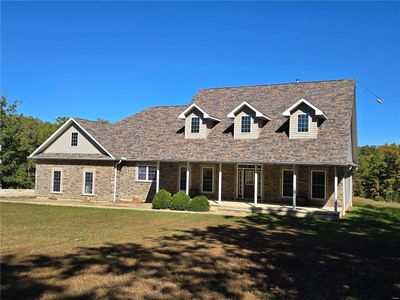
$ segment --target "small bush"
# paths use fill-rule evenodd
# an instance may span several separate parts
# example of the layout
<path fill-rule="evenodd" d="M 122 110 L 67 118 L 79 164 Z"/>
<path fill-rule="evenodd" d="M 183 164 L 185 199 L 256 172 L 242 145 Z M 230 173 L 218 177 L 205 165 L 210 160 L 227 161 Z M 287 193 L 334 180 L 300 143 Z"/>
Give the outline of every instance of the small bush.
<path fill-rule="evenodd" d="M 187 210 L 189 206 L 190 201 L 190 197 L 185 193 L 181 191 L 180 191 L 173 195 L 171 204 L 170 205 L 170 209 L 173 210 Z"/>
<path fill-rule="evenodd" d="M 210 205 L 207 197 L 205 196 L 197 196 L 190 201 L 189 206 L 189 210 L 192 211 L 209 211 L 210 207 Z"/>
<path fill-rule="evenodd" d="M 171 193 L 164 189 L 161 189 L 154 197 L 152 201 L 152 208 L 155 209 L 165 209 L 169 208 L 170 205 L 172 200 Z"/>

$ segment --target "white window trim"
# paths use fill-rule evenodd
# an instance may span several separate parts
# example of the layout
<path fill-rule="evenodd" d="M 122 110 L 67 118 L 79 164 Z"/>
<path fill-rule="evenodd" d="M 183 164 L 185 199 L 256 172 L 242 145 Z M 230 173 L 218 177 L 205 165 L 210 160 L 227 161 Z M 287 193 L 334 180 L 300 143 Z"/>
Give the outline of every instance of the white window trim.
<path fill-rule="evenodd" d="M 93 169 L 84 169 L 82 173 L 82 195 L 88 196 L 92 196 L 96 194 L 95 193 L 96 171 Z M 92 193 L 85 193 L 85 176 L 86 172 L 92 172 L 93 174 L 92 191 Z"/>
<path fill-rule="evenodd" d="M 79 143 L 79 133 L 76 131 L 72 132 L 71 133 L 71 137 L 70 146 L 73 147 L 77 147 Z M 77 141 L 76 145 L 72 145 L 73 135 L 74 134 L 76 133 L 77 137 Z"/>
<path fill-rule="evenodd" d="M 215 172 L 215 168 L 212 166 L 205 166 L 201 168 L 201 192 L 203 193 L 207 193 L 211 194 L 214 193 L 214 188 Z M 210 191 L 204 191 L 203 188 L 203 170 L 206 169 L 212 169 L 212 190 Z"/>
<path fill-rule="evenodd" d="M 155 180 L 150 180 L 148 179 L 149 175 L 149 167 L 157 167 L 156 165 L 152 164 L 139 164 L 141 165 L 137 165 L 136 170 L 136 180 L 134 181 L 141 182 L 156 182 L 156 178 Z M 146 180 L 143 180 L 139 179 L 139 167 L 146 167 Z"/>
<path fill-rule="evenodd" d="M 179 166 L 178 183 L 177 182 L 178 189 L 176 190 L 180 191 L 184 191 L 185 192 L 186 190 L 186 186 L 184 190 L 180 189 L 181 172 L 182 167 L 183 168 L 187 169 L 186 165 L 181 165 Z M 189 168 L 189 191 L 192 187 L 192 178 L 191 165 Z"/>
<path fill-rule="evenodd" d="M 63 169 L 61 168 L 54 168 L 52 169 L 51 170 L 51 178 L 50 193 L 55 194 L 62 194 L 63 192 Z M 61 172 L 60 181 L 60 191 L 54 191 L 54 171 L 59 171 Z"/>
<path fill-rule="evenodd" d="M 200 116 L 194 115 L 190 117 L 190 134 L 196 134 L 196 135 L 201 133 L 202 129 L 201 127 L 202 125 L 202 118 Z M 199 120 L 199 132 L 192 132 L 192 119 L 194 118 L 198 118 Z"/>
<path fill-rule="evenodd" d="M 297 134 L 304 134 L 308 135 L 310 132 L 310 124 L 312 120 L 310 120 L 311 116 L 309 113 L 307 113 L 301 112 L 303 113 L 298 113 L 297 116 Z M 308 125 L 307 132 L 300 132 L 299 129 L 299 116 L 302 115 L 308 115 Z"/>
<path fill-rule="evenodd" d="M 293 173 L 293 168 L 289 169 L 291 168 L 282 168 L 281 177 L 281 197 L 284 198 L 290 199 L 293 198 L 293 192 L 291 196 L 285 196 L 283 193 L 284 177 L 284 173 L 285 171 L 289 171 Z M 293 176 L 292 177 L 293 179 Z"/>
<path fill-rule="evenodd" d="M 247 115 L 241 115 L 240 118 L 240 134 L 245 134 L 243 135 L 252 134 L 253 130 L 253 127 L 254 119 L 251 115 L 245 114 Z M 245 117 L 250 117 L 250 131 L 248 132 L 243 132 L 242 129 L 242 118 Z"/>
<path fill-rule="evenodd" d="M 311 170 L 310 187 L 310 198 L 313 200 L 326 200 L 327 186 L 327 171 L 325 170 L 317 169 L 313 169 L 315 170 Z M 325 177 L 324 180 L 324 198 L 313 198 L 312 192 L 313 180 L 313 173 L 315 173 L 316 172 L 323 172 Z"/>

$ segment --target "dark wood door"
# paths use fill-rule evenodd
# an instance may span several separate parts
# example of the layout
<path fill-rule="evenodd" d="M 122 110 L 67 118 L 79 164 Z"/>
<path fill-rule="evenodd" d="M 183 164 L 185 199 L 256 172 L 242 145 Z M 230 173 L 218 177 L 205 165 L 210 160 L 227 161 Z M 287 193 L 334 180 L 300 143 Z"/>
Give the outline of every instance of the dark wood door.
<path fill-rule="evenodd" d="M 244 186 L 243 188 L 244 190 L 243 195 L 244 193 L 244 198 L 254 198 L 254 170 L 245 170 L 244 175 Z"/>

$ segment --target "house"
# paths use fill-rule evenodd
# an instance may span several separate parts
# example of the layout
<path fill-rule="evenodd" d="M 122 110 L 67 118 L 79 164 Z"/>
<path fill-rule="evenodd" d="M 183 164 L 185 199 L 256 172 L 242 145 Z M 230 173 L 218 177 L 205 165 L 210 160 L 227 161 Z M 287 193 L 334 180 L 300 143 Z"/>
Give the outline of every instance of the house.
<path fill-rule="evenodd" d="M 253 201 L 255 205 L 262 203 L 280 203 L 323 207 L 334 207 L 335 211 L 345 212 L 346 207 L 352 204 L 352 174 L 357 164 L 357 146 L 355 80 L 332 80 L 324 81 L 201 89 L 187 106 L 163 106 L 151 107 L 112 124 L 76 118 L 71 118 L 29 156 L 36 161 L 36 196 L 48 197 L 52 195 L 58 198 L 80 199 L 87 197 L 97 200 L 123 200 L 138 196 L 150 202 L 156 192 L 163 187 L 173 193 L 181 190 L 191 195 L 203 194 L 221 203 L 226 200 Z"/>

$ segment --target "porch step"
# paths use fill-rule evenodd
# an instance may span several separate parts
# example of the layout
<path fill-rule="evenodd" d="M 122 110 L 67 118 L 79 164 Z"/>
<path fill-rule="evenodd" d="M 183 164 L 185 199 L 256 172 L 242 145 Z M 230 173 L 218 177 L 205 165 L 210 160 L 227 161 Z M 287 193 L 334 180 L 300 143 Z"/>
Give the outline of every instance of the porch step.
<path fill-rule="evenodd" d="M 322 218 L 334 220 L 339 220 L 339 213 L 329 211 L 321 210 L 314 210 L 314 211 L 302 209 L 297 209 L 295 210 L 291 208 L 283 207 L 267 207 L 269 208 L 259 207 L 241 208 L 225 206 L 217 206 L 217 210 L 226 213 L 233 212 L 254 213 L 261 213 L 277 215 L 282 216 L 293 216 L 305 218 L 308 217 Z"/>

